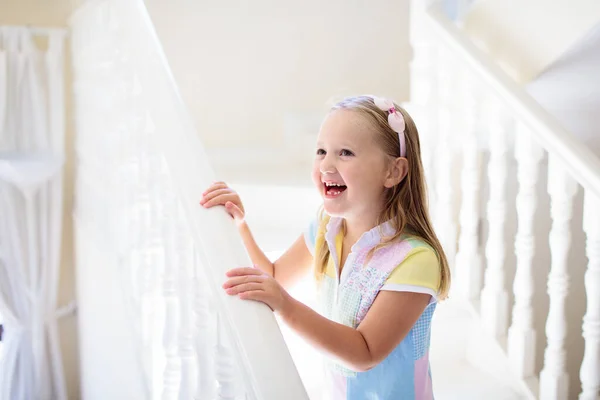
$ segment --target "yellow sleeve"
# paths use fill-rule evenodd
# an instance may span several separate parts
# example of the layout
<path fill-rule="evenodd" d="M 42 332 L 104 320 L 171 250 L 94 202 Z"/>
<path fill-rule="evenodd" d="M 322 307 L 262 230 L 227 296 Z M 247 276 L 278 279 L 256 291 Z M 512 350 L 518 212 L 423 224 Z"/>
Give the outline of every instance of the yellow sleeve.
<path fill-rule="evenodd" d="M 381 290 L 400 291 L 404 291 L 431 294 L 434 299 L 437 299 L 441 276 L 440 266 L 436 254 L 432 248 L 420 246 L 412 249 L 404 260 L 394 269 L 385 282 Z"/>

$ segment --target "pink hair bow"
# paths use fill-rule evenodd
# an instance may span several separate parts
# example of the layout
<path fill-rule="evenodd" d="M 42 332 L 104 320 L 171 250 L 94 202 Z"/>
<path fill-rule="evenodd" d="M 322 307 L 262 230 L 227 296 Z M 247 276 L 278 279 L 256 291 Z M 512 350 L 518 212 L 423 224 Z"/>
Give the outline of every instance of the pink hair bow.
<path fill-rule="evenodd" d="M 405 129 L 405 121 L 402 115 L 396 108 L 394 104 L 391 100 L 377 97 L 373 97 L 374 104 L 383 111 L 388 112 L 388 122 L 393 131 L 397 132 L 399 136 L 400 148 L 400 157 L 406 157 L 406 148 L 404 131 Z"/>

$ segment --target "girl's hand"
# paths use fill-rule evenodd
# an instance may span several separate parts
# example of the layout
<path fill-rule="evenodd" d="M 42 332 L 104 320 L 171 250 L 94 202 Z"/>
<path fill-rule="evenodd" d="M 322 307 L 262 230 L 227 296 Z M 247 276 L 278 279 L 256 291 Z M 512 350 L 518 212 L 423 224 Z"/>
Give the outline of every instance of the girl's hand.
<path fill-rule="evenodd" d="M 272 311 L 284 314 L 288 312 L 293 302 L 291 297 L 279 284 L 274 278 L 262 271 L 256 268 L 237 268 L 229 271 L 225 274 L 230 278 L 222 285 L 229 295 L 237 295 L 243 299 L 263 302 L 270 307 Z"/>
<path fill-rule="evenodd" d="M 239 195 L 224 182 L 214 182 L 207 190 L 203 192 L 200 203 L 203 207 L 208 208 L 218 205 L 224 206 L 228 212 L 235 220 L 238 225 L 244 222 L 245 212 Z"/>

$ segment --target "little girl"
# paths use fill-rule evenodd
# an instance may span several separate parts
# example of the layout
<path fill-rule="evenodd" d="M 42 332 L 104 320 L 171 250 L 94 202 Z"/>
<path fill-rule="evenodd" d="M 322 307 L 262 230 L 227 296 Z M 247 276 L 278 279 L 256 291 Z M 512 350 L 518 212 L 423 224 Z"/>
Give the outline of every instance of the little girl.
<path fill-rule="evenodd" d="M 312 176 L 316 187 L 323 199 L 322 211 L 309 227 L 282 256 L 273 263 L 260 250 L 244 220 L 244 210 L 239 196 L 222 182 L 215 183 L 204 192 L 201 203 L 205 208 L 223 204 L 235 219 L 250 257 L 257 268 L 239 268 L 231 270 L 223 287 L 229 294 L 265 303 L 294 330 L 317 349 L 328 356 L 327 381 L 332 399 L 365 400 L 433 399 L 428 356 L 431 321 L 437 301 L 446 297 L 451 280 L 446 258 L 430 222 L 417 128 L 407 112 L 391 101 L 371 96 L 360 96 L 346 99 L 335 105 L 323 122 L 318 137 Z M 318 282 L 319 314 L 293 298 L 283 288 L 288 288 L 312 268 Z"/>

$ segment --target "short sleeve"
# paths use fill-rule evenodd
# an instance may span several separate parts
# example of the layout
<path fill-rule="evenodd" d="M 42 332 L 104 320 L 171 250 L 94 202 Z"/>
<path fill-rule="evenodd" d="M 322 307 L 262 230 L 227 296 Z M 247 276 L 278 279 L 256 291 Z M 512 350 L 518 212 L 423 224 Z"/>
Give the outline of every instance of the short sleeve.
<path fill-rule="evenodd" d="M 314 256 L 316 244 L 316 238 L 319 225 L 319 220 L 316 216 L 310 223 L 304 233 L 304 237 L 306 245 L 312 255 Z"/>
<path fill-rule="evenodd" d="M 437 300 L 438 293 L 441 277 L 440 265 L 436 254 L 432 248 L 423 246 L 414 248 L 407 256 L 392 272 L 382 286 L 381 290 L 412 292 L 430 294 L 433 301 Z"/>

